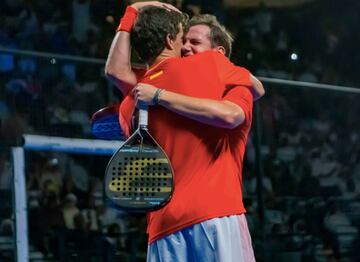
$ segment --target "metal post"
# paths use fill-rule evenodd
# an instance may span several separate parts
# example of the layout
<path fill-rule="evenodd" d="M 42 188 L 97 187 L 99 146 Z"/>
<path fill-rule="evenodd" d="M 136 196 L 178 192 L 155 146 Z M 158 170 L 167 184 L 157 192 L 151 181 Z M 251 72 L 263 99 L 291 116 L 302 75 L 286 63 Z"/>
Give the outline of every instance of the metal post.
<path fill-rule="evenodd" d="M 27 216 L 26 186 L 25 175 L 25 164 L 24 149 L 21 147 L 12 147 L 12 157 L 14 177 L 14 184 L 13 182 L 14 189 L 15 217 L 16 243 L 16 260 L 20 262 L 24 262 L 29 261 L 28 223 Z"/>

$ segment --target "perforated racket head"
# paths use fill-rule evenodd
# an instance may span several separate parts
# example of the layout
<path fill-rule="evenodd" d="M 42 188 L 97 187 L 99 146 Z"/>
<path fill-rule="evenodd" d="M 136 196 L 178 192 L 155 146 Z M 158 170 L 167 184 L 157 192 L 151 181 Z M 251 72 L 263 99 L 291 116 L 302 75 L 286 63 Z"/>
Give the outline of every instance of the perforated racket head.
<path fill-rule="evenodd" d="M 119 123 L 119 104 L 114 104 L 114 105 L 103 108 L 99 110 L 92 115 L 91 122 L 91 131 L 94 136 L 101 139 L 112 140 L 124 140 L 124 135 Z"/>
<path fill-rule="evenodd" d="M 165 153 L 147 131 L 148 130 L 138 129 L 113 156 L 107 166 L 105 178 L 105 192 L 107 197 L 116 205 L 121 208 L 136 212 L 149 211 L 158 209 L 164 206 L 170 200 L 173 190 L 174 183 L 173 180 L 173 171 L 169 160 Z"/>

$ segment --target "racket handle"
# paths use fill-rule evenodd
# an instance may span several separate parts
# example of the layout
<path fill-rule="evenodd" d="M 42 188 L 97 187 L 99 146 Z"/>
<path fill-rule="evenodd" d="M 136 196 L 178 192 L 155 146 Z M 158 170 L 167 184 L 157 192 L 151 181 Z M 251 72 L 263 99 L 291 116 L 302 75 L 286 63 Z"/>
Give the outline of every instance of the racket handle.
<path fill-rule="evenodd" d="M 146 127 L 148 124 L 148 106 L 142 104 L 139 109 L 139 127 L 142 126 L 142 127 Z"/>

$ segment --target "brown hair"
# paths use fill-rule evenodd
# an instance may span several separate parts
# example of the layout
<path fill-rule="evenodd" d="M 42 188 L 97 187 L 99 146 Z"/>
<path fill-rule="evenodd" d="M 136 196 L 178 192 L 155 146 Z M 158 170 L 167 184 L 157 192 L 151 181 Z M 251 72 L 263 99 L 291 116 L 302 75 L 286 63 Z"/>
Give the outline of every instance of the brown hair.
<path fill-rule="evenodd" d="M 185 33 L 187 33 L 190 28 L 191 27 L 197 25 L 205 25 L 209 27 L 210 29 L 210 40 L 212 47 L 222 46 L 225 48 L 225 52 L 228 57 L 230 57 L 232 50 L 232 44 L 234 40 L 231 34 L 224 26 L 220 24 L 216 17 L 213 15 L 205 14 L 201 14 L 192 17 L 187 24 L 187 26 L 185 29 Z"/>
<path fill-rule="evenodd" d="M 139 56 L 143 61 L 148 63 L 152 61 L 164 50 L 167 36 L 168 34 L 173 39 L 175 39 L 180 30 L 180 23 L 185 27 L 188 20 L 187 15 L 175 11 L 153 6 L 146 6 L 139 11 L 131 36 L 131 42 L 134 48 L 137 52 Z"/>

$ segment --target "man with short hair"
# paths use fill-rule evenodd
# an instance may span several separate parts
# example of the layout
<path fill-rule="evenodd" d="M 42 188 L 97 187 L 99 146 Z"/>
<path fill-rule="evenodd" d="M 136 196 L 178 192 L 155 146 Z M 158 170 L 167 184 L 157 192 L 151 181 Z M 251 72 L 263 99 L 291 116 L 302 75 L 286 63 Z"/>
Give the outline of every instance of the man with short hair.
<path fill-rule="evenodd" d="M 230 58 L 232 51 L 232 44 L 234 40 L 230 32 L 222 25 L 218 21 L 215 16 L 207 14 L 201 14 L 192 17 L 187 24 L 186 28 L 184 28 L 184 44 L 182 50 L 182 56 L 185 57 L 210 50 L 215 50 L 225 55 Z M 124 75 L 128 73 L 130 68 L 127 64 L 124 69 L 124 63 L 117 63 L 117 61 L 121 61 L 130 56 L 130 40 L 124 39 L 125 38 L 119 39 L 120 32 L 118 32 L 113 41 L 109 54 L 106 67 L 106 74 L 109 80 L 122 91 L 127 88 L 128 82 L 133 82 L 128 79 L 121 79 L 116 75 L 121 74 L 118 69 L 125 70 Z M 265 93 L 262 83 L 254 76 L 250 73 L 250 79 L 253 85 L 251 91 L 255 101 L 261 98 Z M 150 5 L 161 6 L 168 8 L 173 8 L 172 6 L 167 4 L 156 1 L 137 3 L 131 5 L 135 8 L 139 9 L 144 6 Z M 121 49 L 116 47 L 121 47 Z"/>
<path fill-rule="evenodd" d="M 185 29 L 184 45 L 183 50 L 183 56 L 187 56 L 202 52 L 211 49 L 215 49 L 224 54 L 230 58 L 232 50 L 232 44 L 234 40 L 230 32 L 226 31 L 228 30 L 218 22 L 215 16 L 208 14 L 200 14 L 192 17 L 189 21 Z"/>
<path fill-rule="evenodd" d="M 218 21 L 214 15 L 203 14 L 192 17 L 188 23 L 184 33 L 184 45 L 182 49 L 182 56 L 185 57 L 199 53 L 209 50 L 216 50 L 230 58 L 232 51 L 232 44 L 234 40 L 230 32 L 222 25 Z M 251 81 L 253 85 L 251 91 L 254 97 L 254 100 L 257 100 L 262 97 L 265 93 L 262 83 L 254 76 L 250 74 Z"/>
<path fill-rule="evenodd" d="M 155 7 L 142 7 L 137 10 L 129 7 L 120 25 L 118 33 L 110 51 L 105 72 L 122 85 L 122 91 L 126 96 L 120 107 L 120 121 L 126 135 L 130 134 L 133 128 L 131 120 L 137 100 L 153 106 L 149 108 L 149 130 L 167 154 L 173 166 L 175 187 L 171 201 L 162 209 L 148 213 L 148 227 L 149 241 L 147 261 L 167 261 L 171 262 L 184 261 L 255 261 L 245 216 L 245 211 L 242 200 L 242 161 L 252 119 L 252 101 L 250 74 L 246 69 L 235 66 L 222 54 L 213 50 L 203 52 L 197 55 L 181 58 L 183 16 L 177 12 Z M 130 33 L 133 47 L 141 57 L 145 58 L 150 67 L 146 72 L 135 74 L 129 64 Z M 133 27 L 128 20 L 136 21 Z"/>

